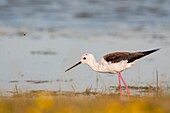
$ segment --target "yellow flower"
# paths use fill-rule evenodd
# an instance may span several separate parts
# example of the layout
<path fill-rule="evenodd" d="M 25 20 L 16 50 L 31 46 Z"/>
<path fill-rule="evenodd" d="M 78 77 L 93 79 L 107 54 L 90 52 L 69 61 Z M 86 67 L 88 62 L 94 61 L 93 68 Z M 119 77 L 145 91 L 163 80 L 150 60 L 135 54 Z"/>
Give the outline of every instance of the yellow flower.
<path fill-rule="evenodd" d="M 45 96 L 42 95 L 38 96 L 35 100 L 36 105 L 41 109 L 43 110 L 48 109 L 49 109 L 54 105 L 54 101 L 52 96 Z"/>
<path fill-rule="evenodd" d="M 113 103 L 109 103 L 111 104 L 106 107 L 106 112 L 109 113 L 123 113 L 124 112 L 124 108 L 120 103 L 112 102 Z"/>
<path fill-rule="evenodd" d="M 129 105 L 129 111 L 131 111 L 131 113 L 152 113 L 150 112 L 155 113 L 164 113 L 163 109 L 161 107 L 153 105 L 150 103 L 146 101 L 137 101 L 133 102 L 133 103 Z"/>
<path fill-rule="evenodd" d="M 25 113 L 41 113 L 41 111 L 37 108 L 33 107 L 35 106 L 31 106 L 27 108 Z"/>

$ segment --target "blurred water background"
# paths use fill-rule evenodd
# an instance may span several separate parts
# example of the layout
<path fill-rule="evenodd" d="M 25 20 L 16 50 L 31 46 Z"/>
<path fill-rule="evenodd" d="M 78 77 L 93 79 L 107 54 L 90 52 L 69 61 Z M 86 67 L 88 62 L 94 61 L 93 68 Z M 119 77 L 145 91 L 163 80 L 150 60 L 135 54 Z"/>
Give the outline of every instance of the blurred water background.
<path fill-rule="evenodd" d="M 87 53 L 92 53 L 96 57 L 97 61 L 106 53 L 118 51 L 137 51 L 148 50 L 157 48 L 161 48 L 161 50 L 155 53 L 141 59 L 134 67 L 123 72 L 122 75 L 127 83 L 132 86 L 141 86 L 156 85 L 156 74 L 158 71 L 159 79 L 159 85 L 169 87 L 170 75 L 170 67 L 169 63 L 170 51 L 170 13 L 169 0 L 70 0 L 0 0 L 0 90 L 1 94 L 7 94 L 14 90 L 17 86 L 22 92 L 34 90 L 42 90 L 83 91 L 90 87 L 91 88 L 100 91 L 104 89 L 107 89 L 112 86 L 117 86 L 117 75 L 110 76 L 109 74 L 99 74 L 92 71 L 87 65 L 82 65 L 66 73 L 64 71 L 69 67 L 78 62 L 82 54 Z"/>

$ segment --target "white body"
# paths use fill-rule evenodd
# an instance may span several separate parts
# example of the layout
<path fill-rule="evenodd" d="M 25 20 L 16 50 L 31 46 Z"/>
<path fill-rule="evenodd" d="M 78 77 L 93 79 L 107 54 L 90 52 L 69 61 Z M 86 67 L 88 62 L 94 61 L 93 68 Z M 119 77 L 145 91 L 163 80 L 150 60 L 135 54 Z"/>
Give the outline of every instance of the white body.
<path fill-rule="evenodd" d="M 122 60 L 121 62 L 115 63 L 108 62 L 103 59 L 105 58 L 103 58 L 97 63 L 93 55 L 91 54 L 84 54 L 82 57 L 81 62 L 84 63 L 88 64 L 93 70 L 101 73 L 110 73 L 115 74 L 124 70 L 133 66 L 135 62 L 135 61 L 130 63 L 129 64 L 127 60 Z M 84 59 L 85 58 L 87 59 Z"/>

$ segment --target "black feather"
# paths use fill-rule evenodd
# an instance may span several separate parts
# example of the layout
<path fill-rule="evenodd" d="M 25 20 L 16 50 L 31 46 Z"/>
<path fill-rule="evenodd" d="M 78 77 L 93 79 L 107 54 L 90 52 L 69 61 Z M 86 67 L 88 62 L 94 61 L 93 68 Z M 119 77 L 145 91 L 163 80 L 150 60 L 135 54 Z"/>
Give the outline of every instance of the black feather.
<path fill-rule="evenodd" d="M 108 62 L 116 63 L 122 61 L 123 60 L 127 60 L 128 62 L 129 63 L 130 63 L 138 59 L 150 54 L 159 50 L 160 49 L 153 49 L 155 50 L 151 50 L 142 52 L 132 52 L 134 53 L 126 52 L 121 52 L 111 53 L 104 56 L 103 58 Z"/>

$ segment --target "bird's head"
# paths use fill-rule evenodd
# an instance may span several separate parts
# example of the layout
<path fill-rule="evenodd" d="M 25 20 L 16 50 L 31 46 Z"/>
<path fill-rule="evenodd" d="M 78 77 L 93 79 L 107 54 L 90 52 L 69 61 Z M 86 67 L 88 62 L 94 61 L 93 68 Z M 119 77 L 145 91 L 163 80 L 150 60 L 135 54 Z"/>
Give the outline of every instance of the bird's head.
<path fill-rule="evenodd" d="M 66 72 L 75 67 L 79 65 L 80 64 L 90 64 L 90 62 L 94 60 L 94 56 L 92 54 L 88 53 L 83 55 L 82 56 L 79 62 L 74 65 L 66 70 L 65 72 Z"/>
<path fill-rule="evenodd" d="M 91 62 L 93 58 L 94 58 L 92 54 L 88 53 L 83 55 L 82 56 L 80 62 L 82 63 L 89 64 L 89 62 Z"/>

